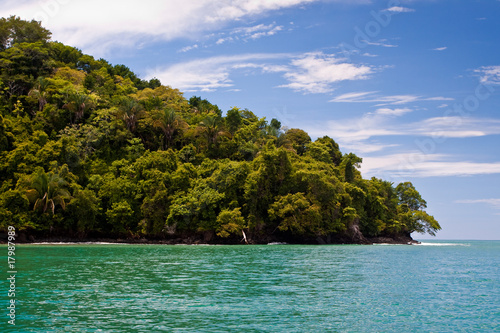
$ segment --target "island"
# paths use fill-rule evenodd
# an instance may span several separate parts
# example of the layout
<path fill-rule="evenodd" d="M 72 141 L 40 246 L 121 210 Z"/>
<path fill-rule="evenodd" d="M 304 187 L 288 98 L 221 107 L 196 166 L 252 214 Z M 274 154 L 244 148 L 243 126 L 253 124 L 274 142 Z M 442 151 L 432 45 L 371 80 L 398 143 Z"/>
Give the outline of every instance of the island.
<path fill-rule="evenodd" d="M 439 223 L 425 211 L 427 204 L 410 181 L 397 184 L 377 178 L 363 179 L 359 169 L 363 159 L 350 152 L 343 154 L 334 139 L 326 136 L 312 140 L 303 129 L 282 127 L 279 119 L 267 120 L 244 108 L 234 107 L 224 112 L 208 100 L 195 96 L 188 99 L 178 89 L 162 84 L 158 79 L 142 80 L 125 65 L 113 65 L 103 59 L 96 59 L 73 47 L 51 40 L 51 33 L 36 21 L 28 21 L 13 16 L 0 19 L 0 231 L 6 235 L 9 227 L 16 228 L 19 242 L 104 240 L 122 242 L 237 244 L 263 244 L 273 242 L 312 244 L 344 243 L 365 244 L 380 242 L 410 243 L 412 232 L 435 234 L 440 228 Z"/>

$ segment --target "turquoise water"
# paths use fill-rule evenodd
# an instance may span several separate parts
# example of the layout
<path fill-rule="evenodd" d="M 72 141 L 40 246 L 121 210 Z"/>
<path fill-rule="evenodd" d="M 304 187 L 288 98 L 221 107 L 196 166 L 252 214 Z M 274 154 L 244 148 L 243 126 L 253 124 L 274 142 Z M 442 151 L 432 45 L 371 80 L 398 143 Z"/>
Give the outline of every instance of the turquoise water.
<path fill-rule="evenodd" d="M 16 307 L 16 325 L 14 330 L 7 322 L 6 309 L 0 328 L 1 332 L 500 332 L 500 242 L 462 241 L 445 243 L 433 242 L 418 246 L 377 245 L 371 246 L 342 245 L 328 246 L 277 245 L 257 246 L 182 246 L 136 245 L 17 245 Z M 2 246 L 3 275 L 7 274 L 6 246 Z M 8 304 L 6 292 L 2 292 L 3 310 Z"/>

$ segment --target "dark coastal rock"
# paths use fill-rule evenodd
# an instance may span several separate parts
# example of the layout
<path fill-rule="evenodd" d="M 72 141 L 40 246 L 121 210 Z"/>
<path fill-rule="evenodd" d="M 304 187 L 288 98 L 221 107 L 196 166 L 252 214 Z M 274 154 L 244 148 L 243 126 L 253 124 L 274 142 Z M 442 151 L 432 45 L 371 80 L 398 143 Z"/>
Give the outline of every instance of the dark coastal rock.
<path fill-rule="evenodd" d="M 15 242 L 22 243 L 115 243 L 142 244 L 163 244 L 167 245 L 182 244 L 190 245 L 195 244 L 239 245 L 240 244 L 245 244 L 245 240 L 239 236 L 231 238 L 219 238 L 212 232 L 206 232 L 197 234 L 166 235 L 155 238 L 141 237 L 101 237 L 97 234 L 90 237 L 65 237 L 57 236 L 37 235 L 29 233 L 21 233 Z M 356 224 L 350 227 L 349 231 L 341 234 L 330 234 L 325 236 L 307 237 L 298 237 L 287 233 L 263 234 L 248 234 L 247 244 L 267 244 L 271 243 L 302 244 L 316 244 L 320 245 L 335 244 L 358 244 L 362 245 L 381 244 L 419 244 L 408 235 L 401 235 L 393 237 L 382 236 L 380 237 L 368 238 L 363 235 Z M 6 243 L 6 237 L 0 237 L 0 243 Z"/>
<path fill-rule="evenodd" d="M 407 245 L 415 244 L 419 244 L 420 242 L 414 240 L 409 236 L 399 236 L 397 237 L 381 237 L 369 238 L 368 241 L 369 241 L 373 244 L 409 244 Z"/>

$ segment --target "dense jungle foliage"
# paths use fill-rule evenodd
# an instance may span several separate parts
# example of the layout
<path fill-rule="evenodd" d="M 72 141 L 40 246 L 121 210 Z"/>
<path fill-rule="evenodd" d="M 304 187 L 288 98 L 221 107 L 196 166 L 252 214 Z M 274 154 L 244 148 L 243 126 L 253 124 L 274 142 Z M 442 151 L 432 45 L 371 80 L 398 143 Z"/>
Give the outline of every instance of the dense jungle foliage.
<path fill-rule="evenodd" d="M 24 21 L 16 17 L 0 18 L 0 230 L 6 230 L 9 224 L 34 237 L 64 236 L 84 239 L 90 237 L 168 239 L 200 239 L 213 242 L 240 243 L 244 236 L 248 242 L 285 241 L 299 242 L 322 241 L 345 241 L 358 242 L 364 238 L 409 236 L 411 232 L 434 233 L 441 228 L 437 221 L 425 212 L 426 203 L 410 182 L 394 184 L 377 178 L 363 179 L 358 169 L 362 159 L 351 153 L 342 154 L 333 138 L 323 137 L 313 141 L 304 130 L 282 128 L 279 120 L 260 118 L 251 111 L 234 107 L 223 114 L 217 106 L 200 97 L 185 98 L 179 90 L 161 84 L 158 79 L 143 81 L 124 65 L 113 65 L 102 59 L 97 60 L 75 48 L 51 40 L 51 33 L 35 21 Z"/>

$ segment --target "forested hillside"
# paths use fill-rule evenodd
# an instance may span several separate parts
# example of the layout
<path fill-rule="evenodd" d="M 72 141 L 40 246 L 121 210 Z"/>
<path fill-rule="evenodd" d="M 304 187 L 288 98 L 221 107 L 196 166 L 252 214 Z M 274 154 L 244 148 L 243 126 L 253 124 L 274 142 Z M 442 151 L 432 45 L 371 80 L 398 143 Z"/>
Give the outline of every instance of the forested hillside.
<path fill-rule="evenodd" d="M 235 107 L 225 112 L 201 97 L 185 98 L 182 92 L 155 79 L 143 81 L 124 65 L 113 65 L 102 59 L 97 60 L 75 48 L 51 40 L 51 33 L 35 21 L 28 22 L 12 16 L 0 20 L 0 230 L 12 225 L 32 239 L 49 237 L 146 239 L 227 243 L 240 243 L 245 235 L 248 242 L 258 243 L 271 241 L 304 242 L 363 242 L 372 237 L 404 237 L 415 231 L 433 234 L 440 229 L 438 222 L 424 211 L 426 204 L 410 182 L 397 185 L 377 178 L 363 179 L 358 169 L 363 160 L 352 153 L 342 153 L 333 138 L 323 137 L 313 141 L 303 129 L 283 129 L 278 119 L 260 118 L 250 110 Z"/>

